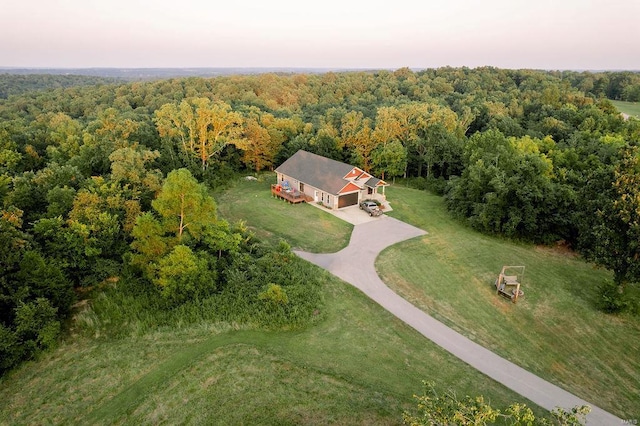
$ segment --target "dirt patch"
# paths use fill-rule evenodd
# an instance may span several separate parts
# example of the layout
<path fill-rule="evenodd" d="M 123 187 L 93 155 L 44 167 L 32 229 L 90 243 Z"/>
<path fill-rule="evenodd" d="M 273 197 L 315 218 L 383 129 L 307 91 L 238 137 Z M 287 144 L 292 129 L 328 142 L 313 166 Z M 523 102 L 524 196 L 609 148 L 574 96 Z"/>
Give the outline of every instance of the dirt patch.
<path fill-rule="evenodd" d="M 568 243 L 564 240 L 561 240 L 550 246 L 546 245 L 538 245 L 535 247 L 536 251 L 544 253 L 573 259 L 579 257 L 579 254 L 572 249 Z"/>
<path fill-rule="evenodd" d="M 553 373 L 558 375 L 562 375 L 566 374 L 566 368 L 564 364 L 564 363 L 558 361 L 554 361 L 551 366 L 550 369 Z"/>

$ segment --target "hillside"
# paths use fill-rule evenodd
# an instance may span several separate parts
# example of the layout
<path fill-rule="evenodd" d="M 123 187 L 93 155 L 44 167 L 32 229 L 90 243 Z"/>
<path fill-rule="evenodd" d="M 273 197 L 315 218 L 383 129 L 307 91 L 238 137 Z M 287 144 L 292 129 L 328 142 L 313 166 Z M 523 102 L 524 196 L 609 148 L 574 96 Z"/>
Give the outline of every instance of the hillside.
<path fill-rule="evenodd" d="M 400 424 L 402 411 L 413 407 L 412 394 L 422 392 L 422 380 L 433 380 L 443 389 L 451 388 L 460 395 L 481 393 L 497 407 L 522 399 L 456 360 L 401 323 L 354 289 L 309 265 L 309 273 L 322 276 L 323 304 L 320 321 L 302 330 L 286 331 L 245 330 L 239 325 L 202 321 L 191 325 L 178 323 L 159 327 L 145 324 L 135 318 L 122 318 L 125 330 L 119 338 L 102 336 L 97 325 L 80 335 L 71 335 L 54 350 L 8 374 L 0 382 L 0 424 L 42 423 L 69 424 L 123 423 L 131 424 L 168 422 L 231 424 Z M 79 314 L 79 321 L 96 321 L 90 309 Z"/>
<path fill-rule="evenodd" d="M 416 246 L 389 249 L 399 260 L 381 268 L 386 278 L 427 310 L 437 305 L 439 318 L 506 356 L 589 399 L 608 386 L 604 407 L 629 417 L 637 400 L 631 383 L 637 376 L 637 360 L 618 356 L 606 337 L 634 336 L 640 307 L 640 228 L 640 120 L 624 120 L 608 98 L 633 100 L 640 83 L 635 73 L 595 73 L 448 67 L 440 69 L 244 75 L 174 78 L 111 84 L 86 77 L 7 76 L 8 88 L 17 94 L 0 100 L 0 376 L 13 393 L 6 408 L 17 420 L 38 414 L 29 402 L 41 394 L 65 407 L 64 398 L 80 403 L 71 415 L 95 410 L 94 417 L 134 415 L 126 400 L 136 405 L 135 392 L 158 401 L 169 397 L 153 390 L 167 379 L 192 390 L 194 382 L 180 382 L 190 357 L 203 360 L 219 344 L 232 352 L 251 344 L 263 366 L 269 358 L 299 374 L 307 365 L 320 374 L 318 383 L 344 380 L 353 385 L 364 414 L 369 390 L 381 388 L 381 420 L 394 422 L 423 379 L 434 379 L 463 393 L 485 393 L 498 402 L 518 400 L 453 362 L 448 369 L 420 359 L 447 358 L 400 326 L 388 330 L 390 319 L 370 328 L 381 311 L 361 318 L 360 299 L 332 297 L 341 285 L 291 254 L 291 246 L 311 251 L 336 251 L 346 244 L 351 226 L 321 217 L 324 212 L 307 205 L 292 212 L 249 184 L 268 185 L 265 180 L 237 182 L 249 172 L 260 178 L 300 150 L 352 164 L 388 182 L 401 181 L 432 192 L 409 192 L 410 210 L 397 203 L 393 214 L 430 232 L 439 226 L 456 239 L 426 240 Z M 489 306 L 494 300 L 488 288 L 463 286 L 489 281 L 503 263 L 507 253 L 519 253 L 532 270 L 533 288 L 545 288 L 543 300 L 528 292 L 521 323 L 503 312 L 497 328 Z M 547 259 L 530 253 L 530 244 L 544 252 L 558 246 L 602 269 L 585 271 L 583 262 L 545 268 Z M 53 378 L 27 399 L 24 383 L 46 377 L 47 362 L 64 372 L 69 379 Z M 231 334 L 214 337 L 226 330 L 243 331 L 254 337 L 255 345 Z M 77 400 L 68 393 L 76 381 L 89 389 Z M 47 419 L 66 416 L 43 399 L 40 406 L 54 411 Z M 634 339 L 620 343 L 624 353 L 635 353 Z M 571 340 L 564 334 L 566 325 L 582 335 Z M 292 346 L 297 337 L 315 352 Z M 216 376 L 215 366 L 194 364 Z M 604 372 L 586 376 L 579 366 Z M 319 329 L 335 340 L 323 340 L 314 334 Z M 103 350 L 107 358 L 82 356 Z M 430 287 L 441 282 L 456 284 L 444 289 Z M 230 370 L 244 371 L 244 365 L 229 365 Z M 561 316 L 572 311 L 573 324 Z M 274 335 L 274 347 L 262 342 Z M 439 293 L 437 300 L 418 296 Z M 320 386 L 305 395 L 322 394 Z M 196 404 L 188 410 L 207 412 Z M 284 397 L 272 403 L 285 407 Z M 427 211 L 442 218 L 434 222 Z"/>

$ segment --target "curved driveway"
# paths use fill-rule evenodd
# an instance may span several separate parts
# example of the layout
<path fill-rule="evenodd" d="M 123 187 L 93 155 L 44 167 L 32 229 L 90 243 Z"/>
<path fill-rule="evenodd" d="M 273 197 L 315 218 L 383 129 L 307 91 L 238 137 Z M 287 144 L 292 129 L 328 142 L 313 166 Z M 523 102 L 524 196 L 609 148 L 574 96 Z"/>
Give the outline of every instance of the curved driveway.
<path fill-rule="evenodd" d="M 384 248 L 399 242 L 426 234 L 427 232 L 385 215 L 375 220 L 355 226 L 348 246 L 339 252 L 330 254 L 316 254 L 299 251 L 294 252 L 299 256 L 325 269 L 356 287 L 381 306 L 426 337 L 458 358 L 495 380 L 549 411 L 558 406 L 568 409 L 578 405 L 588 405 L 593 408 L 587 419 L 587 425 L 622 425 L 621 419 L 591 404 L 536 376 L 507 360 L 502 358 L 439 322 L 398 295 L 386 286 L 376 273 L 374 263 L 377 256 Z"/>

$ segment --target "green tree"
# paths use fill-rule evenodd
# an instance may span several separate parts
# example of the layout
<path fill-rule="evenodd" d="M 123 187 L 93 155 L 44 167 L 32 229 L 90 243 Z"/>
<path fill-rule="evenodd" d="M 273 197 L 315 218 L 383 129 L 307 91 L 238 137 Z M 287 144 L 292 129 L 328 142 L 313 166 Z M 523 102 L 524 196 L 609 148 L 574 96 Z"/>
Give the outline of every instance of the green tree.
<path fill-rule="evenodd" d="M 42 298 L 38 298 L 32 302 L 20 303 L 16 310 L 16 334 L 19 342 L 23 345 L 23 349 L 28 357 L 40 350 L 46 349 L 50 347 L 55 343 L 60 331 L 61 327 L 60 323 L 57 319 L 57 309 L 52 306 L 48 299 Z"/>
<path fill-rule="evenodd" d="M 47 154 L 49 158 L 56 162 L 63 163 L 80 154 L 80 148 L 83 142 L 82 127 L 78 121 L 63 113 L 50 113 L 47 117 L 48 138 L 51 144 L 47 146 Z"/>
<path fill-rule="evenodd" d="M 412 152 L 414 152 L 418 163 L 417 175 L 422 176 L 423 165 L 426 165 L 426 178 L 432 177 L 431 176 L 434 165 L 438 164 L 442 174 L 447 166 L 451 169 L 455 169 L 460 160 L 462 148 L 461 144 L 455 134 L 446 129 L 441 123 L 436 123 L 428 126 L 417 131 L 416 137 L 412 139 L 409 145 Z"/>
<path fill-rule="evenodd" d="M 478 133 L 469 139 L 464 149 L 464 157 L 465 169 L 459 179 L 451 181 L 447 190 L 446 199 L 449 210 L 460 217 L 467 218 L 472 226 L 486 232 L 501 233 L 513 237 L 523 237 L 539 241 L 544 240 L 550 233 L 548 227 L 553 226 L 546 219 L 555 209 L 552 196 L 556 189 L 552 182 L 553 164 L 545 155 L 540 153 L 538 146 L 544 142 L 526 137 L 518 139 L 514 138 L 507 138 L 499 132 L 493 131 Z"/>
<path fill-rule="evenodd" d="M 195 297 L 207 296 L 215 290 L 217 282 L 217 277 L 214 258 L 205 253 L 201 254 L 194 253 L 189 247 L 182 245 L 177 245 L 165 256 L 158 261 L 157 275 L 154 281 L 161 289 L 162 296 L 176 303 L 182 303 Z"/>
<path fill-rule="evenodd" d="M 20 163 L 23 157 L 23 156 L 18 150 L 17 144 L 11 140 L 7 131 L 0 129 L 0 176 L 5 173 L 14 173 L 17 167 Z"/>
<path fill-rule="evenodd" d="M 132 200 L 128 200 L 120 185 L 100 177 L 95 177 L 86 181 L 83 188 L 77 191 L 66 187 L 55 187 L 45 195 L 50 202 L 45 216 L 33 223 L 33 236 L 46 256 L 52 258 L 77 285 L 93 285 L 117 273 L 123 255 L 128 249 L 128 233 L 139 211 Z"/>
<path fill-rule="evenodd" d="M 76 191 L 74 188 L 66 186 L 61 187 L 57 186 L 49 190 L 46 195 L 47 209 L 45 217 L 51 218 L 54 217 L 65 217 L 73 207 L 73 202 L 76 195 Z"/>
<path fill-rule="evenodd" d="M 87 176 L 103 176 L 109 173 L 111 164 L 108 158 L 115 150 L 133 145 L 135 136 L 140 127 L 140 123 L 130 118 L 126 117 L 114 108 L 108 108 L 100 112 L 95 120 L 89 123 L 83 132 L 82 141 L 78 154 L 69 159 L 69 163 L 75 165 Z"/>
<path fill-rule="evenodd" d="M 132 231 L 133 241 L 131 245 L 134 251 L 131 257 L 132 264 L 140 268 L 146 278 L 157 285 L 164 297 L 175 303 L 181 303 L 192 297 L 201 297 L 215 291 L 218 281 L 216 261 L 225 253 L 236 251 L 242 240 L 241 235 L 230 228 L 227 222 L 216 219 L 216 204 L 203 184 L 198 183 L 187 169 L 178 169 L 169 173 L 156 199 L 152 201 L 153 212 L 145 212 L 138 217 Z"/>
<path fill-rule="evenodd" d="M 20 263 L 25 252 L 31 248 L 29 235 L 24 232 L 21 228 L 22 224 L 22 212 L 14 208 L 12 209 L 0 210 L 0 323 L 13 324 L 13 312 L 16 306 L 17 301 L 20 300 L 19 289 L 22 285 L 16 285 L 15 274 L 20 271 Z"/>
<path fill-rule="evenodd" d="M 70 283 L 55 264 L 49 259 L 43 258 L 34 248 L 30 236 L 21 229 L 21 212 L 14 208 L 0 211 L 0 374 L 16 365 L 22 360 L 30 358 L 36 353 L 53 345 L 60 331 L 60 319 L 69 309 L 74 297 Z"/>
<path fill-rule="evenodd" d="M 30 223 L 42 217 L 46 214 L 48 208 L 47 201 L 60 202 L 64 203 L 64 200 L 55 200 L 48 197 L 49 191 L 66 187 L 76 189 L 78 188 L 83 179 L 82 175 L 77 167 L 66 165 L 60 165 L 56 163 L 49 163 L 46 167 L 36 172 L 27 172 L 17 175 L 12 178 L 12 189 L 7 195 L 5 201 L 6 205 L 12 205 L 23 211 L 25 223 Z M 51 208 L 56 209 L 60 206 Z"/>
<path fill-rule="evenodd" d="M 207 226 L 216 223 L 216 206 L 214 201 L 203 184 L 198 183 L 187 169 L 178 169 L 169 173 L 157 197 L 152 203 L 153 208 L 160 216 L 162 220 L 162 228 L 167 232 L 174 233 L 179 243 L 187 233 L 192 238 L 199 240 Z"/>
<path fill-rule="evenodd" d="M 70 312 L 71 307 L 75 300 L 75 294 L 71 283 L 51 258 L 45 258 L 38 252 L 34 250 L 28 250 L 23 254 L 19 264 L 19 270 L 15 275 L 15 281 L 22 287 L 21 292 L 24 300 L 33 300 L 39 298 L 43 298 L 47 300 L 56 311 L 58 315 L 63 316 Z"/>
<path fill-rule="evenodd" d="M 94 284 L 95 280 L 91 279 L 95 266 L 93 262 L 98 254 L 95 249 L 87 245 L 88 241 L 85 236 L 71 229 L 61 217 L 41 219 L 34 223 L 33 230 L 34 239 L 44 254 L 49 258 L 54 260 L 56 264 L 75 285 Z"/>
<path fill-rule="evenodd" d="M 616 282 L 622 286 L 628 283 L 640 283 L 640 150 L 637 146 L 628 150 L 622 162 L 616 170 L 614 186 L 618 198 L 612 203 L 617 215 L 607 223 L 615 226 L 619 225 L 618 232 L 622 237 L 623 242 L 619 247 L 613 248 L 612 252 L 618 255 L 613 268 Z"/>
<path fill-rule="evenodd" d="M 591 226 L 589 238 L 589 244 L 581 246 L 586 258 L 614 272 L 614 288 L 605 284 L 602 288 L 603 308 L 608 311 L 618 311 L 627 307 L 626 294 L 630 285 L 637 285 L 640 281 L 640 150 L 636 147 L 627 150 L 622 161 L 615 167 L 614 180 L 610 188 L 602 188 L 599 209 L 590 217 Z"/>
<path fill-rule="evenodd" d="M 120 185 L 127 194 L 127 198 L 134 200 L 140 200 L 147 209 L 150 201 L 160 189 L 162 181 L 162 173 L 157 169 L 150 168 L 154 161 L 160 157 L 159 152 L 150 150 L 140 145 L 135 144 L 133 145 L 115 150 L 109 157 L 111 164 L 111 180 Z"/>
<path fill-rule="evenodd" d="M 395 140 L 394 141 L 378 146 L 372 154 L 372 162 L 375 172 L 380 175 L 384 180 L 385 176 L 393 177 L 402 175 L 406 169 L 407 161 L 407 153 L 405 148 L 399 141 Z"/>
<path fill-rule="evenodd" d="M 130 244 L 134 251 L 132 255 L 132 263 L 141 268 L 145 273 L 147 277 L 151 277 L 155 276 L 156 270 L 156 261 L 164 256 L 175 244 L 175 238 L 165 237 L 165 232 L 160 223 L 155 217 L 152 212 L 145 212 L 138 217 L 132 231 L 133 242 Z"/>

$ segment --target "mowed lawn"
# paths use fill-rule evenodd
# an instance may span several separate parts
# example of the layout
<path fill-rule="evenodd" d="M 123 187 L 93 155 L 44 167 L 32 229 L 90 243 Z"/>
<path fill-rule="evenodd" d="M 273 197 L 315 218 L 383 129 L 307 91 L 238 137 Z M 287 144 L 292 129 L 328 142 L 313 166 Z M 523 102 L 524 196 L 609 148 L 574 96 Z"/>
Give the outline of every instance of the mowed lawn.
<path fill-rule="evenodd" d="M 331 215 L 319 208 L 303 203 L 294 205 L 272 196 L 270 190 L 270 185 L 276 181 L 275 173 L 260 174 L 257 181 L 242 179 L 237 179 L 231 188 L 215 196 L 220 214 L 231 222 L 242 220 L 260 237 L 277 243 L 280 238 L 286 240 L 292 247 L 318 253 L 336 252 L 345 247 L 348 243 L 353 226 Z"/>
<path fill-rule="evenodd" d="M 364 296 L 361 292 L 317 267 L 309 264 L 309 273 L 321 275 L 323 282 L 323 306 L 314 325 L 301 330 L 267 331 L 236 324 L 201 322 L 158 327 L 141 326 L 134 317 L 126 327 L 132 334 L 118 333 L 119 337 L 81 336 L 71 334 L 55 349 L 0 378 L 0 424 L 215 424 L 288 425 L 301 424 L 390 425 L 401 424 L 403 410 L 416 407 L 412 395 L 423 391 L 422 380 L 434 381 L 440 390 L 452 389 L 458 396 L 482 394 L 493 406 L 503 408 L 516 401 L 528 404 L 539 415 L 543 410 L 446 353 Z M 270 208 L 315 214 L 313 206 L 292 206 L 263 196 L 261 192 L 268 183 L 242 181 L 228 194 L 217 194 L 220 211 L 234 212 L 233 216 L 221 215 L 230 220 L 245 220 L 260 234 L 277 240 L 280 236 L 257 225 L 282 222 Z M 328 247 L 335 251 L 348 241 L 351 228 L 321 210 L 316 210 L 328 224 L 323 239 L 341 242 Z M 300 227 L 289 227 L 282 237 L 307 249 L 313 249 L 314 238 L 304 238 Z M 252 196 L 265 203 L 259 206 L 265 213 L 243 206 L 244 198 Z M 328 244 L 316 236 L 316 243 Z"/>
<path fill-rule="evenodd" d="M 596 309 L 598 285 L 611 276 L 608 272 L 586 263 L 569 251 L 516 243 L 478 233 L 451 219 L 444 206 L 442 198 L 425 192 L 396 186 L 388 189 L 387 193 L 394 209 L 390 215 L 430 232 L 427 236 L 388 248 L 378 258 L 376 266 L 384 281 L 396 291 L 428 313 L 477 342 L 530 371 L 623 418 L 640 418 L 640 319 L 632 316 L 604 314 Z M 523 285 L 525 297 L 516 304 L 496 295 L 494 283 L 503 265 L 524 265 L 526 269 Z"/>
<path fill-rule="evenodd" d="M 621 112 L 634 117 L 640 118 L 640 102 L 636 102 L 618 101 L 611 100 L 612 104 Z"/>
<path fill-rule="evenodd" d="M 513 401 L 528 402 L 452 357 L 386 312 L 355 289 L 314 266 L 312 270 L 324 277 L 323 295 L 325 303 L 320 323 L 305 330 L 275 332 L 239 329 L 235 325 L 209 324 L 159 329 L 137 337 L 111 338 L 75 337 L 33 362 L 27 363 L 0 380 L 0 424 L 232 424 L 271 425 L 318 424 L 373 425 L 400 424 L 402 410 L 416 406 L 411 396 L 422 391 L 422 380 L 434 380 L 442 391 L 451 387 L 459 396 L 483 394 L 495 407 L 505 407 Z"/>

